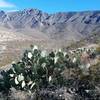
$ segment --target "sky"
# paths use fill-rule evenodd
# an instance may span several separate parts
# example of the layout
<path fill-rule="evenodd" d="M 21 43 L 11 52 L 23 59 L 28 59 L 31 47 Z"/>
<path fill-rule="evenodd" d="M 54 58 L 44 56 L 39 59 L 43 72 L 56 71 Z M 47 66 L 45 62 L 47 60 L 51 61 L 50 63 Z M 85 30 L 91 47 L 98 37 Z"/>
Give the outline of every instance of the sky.
<path fill-rule="evenodd" d="M 61 12 L 77 11 L 85 11 L 96 10 L 100 10 L 100 0 L 0 0 L 0 10 L 9 11 L 14 11 L 19 10 L 28 9 L 32 8 L 42 10 L 42 11 L 50 13 Z"/>

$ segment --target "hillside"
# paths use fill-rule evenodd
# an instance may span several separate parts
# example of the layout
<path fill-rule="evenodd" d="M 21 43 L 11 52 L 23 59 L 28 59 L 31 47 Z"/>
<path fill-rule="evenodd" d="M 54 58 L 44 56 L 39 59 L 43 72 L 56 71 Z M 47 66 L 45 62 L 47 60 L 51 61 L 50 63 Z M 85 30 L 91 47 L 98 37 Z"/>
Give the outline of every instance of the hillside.
<path fill-rule="evenodd" d="M 9 63 L 14 59 L 18 59 L 21 54 L 21 52 L 22 52 L 32 44 L 35 44 L 41 46 L 41 48 L 43 48 L 49 50 L 53 49 L 54 50 L 58 48 L 65 48 L 70 45 L 74 43 L 75 43 L 80 46 L 81 45 L 91 43 L 97 41 L 99 41 L 100 31 L 100 11 L 94 11 L 74 12 L 60 12 L 53 14 L 49 14 L 36 9 L 24 9 L 26 10 L 12 12 L 8 12 L 0 11 L 0 52 L 1 56 L 0 61 L 0 65 L 2 66 Z M 96 33 L 96 37 L 94 34 L 92 37 L 92 33 Z M 8 59 L 6 60 L 3 59 Z"/>
<path fill-rule="evenodd" d="M 89 35 L 93 32 L 99 32 L 100 30 L 100 11 L 95 11 L 77 12 L 60 12 L 53 14 L 51 14 L 45 13 L 39 10 L 35 9 L 24 9 L 26 10 L 13 12 L 6 13 L 2 11 L 0 13 L 0 22 L 2 26 L 15 31 L 15 30 L 17 31 L 24 32 L 24 34 L 31 35 L 31 36 L 34 35 L 38 36 L 38 31 L 41 35 L 40 36 L 42 39 L 41 34 L 42 36 L 44 35 L 50 39 L 63 40 L 72 41 L 80 40 L 80 39 Z M 34 33 L 34 31 L 37 32 L 37 33 Z"/>

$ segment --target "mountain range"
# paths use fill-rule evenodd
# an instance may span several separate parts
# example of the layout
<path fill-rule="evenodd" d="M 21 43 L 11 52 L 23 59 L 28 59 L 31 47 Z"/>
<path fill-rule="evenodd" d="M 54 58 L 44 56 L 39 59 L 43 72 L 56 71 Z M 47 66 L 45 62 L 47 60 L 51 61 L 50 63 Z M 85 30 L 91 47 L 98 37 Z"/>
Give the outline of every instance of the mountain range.
<path fill-rule="evenodd" d="M 100 11 L 93 11 L 75 12 L 60 12 L 53 14 L 49 14 L 36 9 L 26 9 L 22 11 L 8 12 L 0 11 L 0 27 L 1 27 L 8 31 L 9 30 L 16 34 L 16 31 L 18 36 L 21 35 L 17 33 L 20 33 L 25 36 L 31 37 L 33 40 L 36 39 L 45 39 L 50 40 L 65 41 L 69 42 L 73 41 L 77 41 L 90 35 L 95 32 L 97 32 L 96 33 L 100 31 Z"/>

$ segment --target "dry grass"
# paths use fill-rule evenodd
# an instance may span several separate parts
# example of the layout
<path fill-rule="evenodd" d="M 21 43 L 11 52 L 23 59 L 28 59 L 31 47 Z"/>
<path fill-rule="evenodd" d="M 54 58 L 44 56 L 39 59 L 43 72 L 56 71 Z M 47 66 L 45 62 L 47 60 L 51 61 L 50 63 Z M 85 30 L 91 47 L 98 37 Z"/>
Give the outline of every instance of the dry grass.
<path fill-rule="evenodd" d="M 56 46 L 52 43 L 54 42 L 46 41 L 40 40 L 42 41 L 14 41 L 6 42 L 6 50 L 1 54 L 0 55 L 1 56 L 0 59 L 0 67 L 3 66 L 10 64 L 12 61 L 17 61 L 21 58 L 23 53 L 25 50 L 30 48 L 30 45 L 34 44 L 32 45 L 38 45 L 41 49 L 45 49 L 49 50 L 55 48 Z M 3 43 L 2 45 L 4 45 Z"/>

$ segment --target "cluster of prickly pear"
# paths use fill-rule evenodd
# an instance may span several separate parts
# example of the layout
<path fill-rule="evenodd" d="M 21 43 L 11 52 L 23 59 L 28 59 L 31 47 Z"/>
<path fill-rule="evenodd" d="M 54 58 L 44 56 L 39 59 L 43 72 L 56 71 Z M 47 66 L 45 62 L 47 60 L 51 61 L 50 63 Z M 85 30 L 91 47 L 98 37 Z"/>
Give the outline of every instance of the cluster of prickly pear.
<path fill-rule="evenodd" d="M 64 71 L 65 67 L 67 67 L 71 66 L 72 61 L 70 59 L 67 54 L 68 53 L 63 52 L 60 50 L 56 52 L 52 52 L 48 53 L 45 51 L 43 51 L 39 50 L 37 46 L 34 46 L 30 49 L 32 50 L 26 50 L 21 61 L 12 64 L 12 68 L 6 72 L 7 74 L 8 80 L 10 84 L 10 87 L 15 87 L 16 89 L 27 90 L 34 90 L 39 88 L 43 88 L 47 87 L 51 85 L 53 86 L 56 85 L 56 86 L 59 85 L 59 86 L 64 84 L 64 78 L 62 74 L 60 74 Z"/>
<path fill-rule="evenodd" d="M 66 84 L 64 77 L 62 73 L 65 69 L 66 68 L 72 68 L 79 67 L 81 64 L 80 57 L 82 52 L 87 50 L 84 49 L 80 50 L 65 52 L 64 52 L 61 50 L 60 49 L 57 51 L 48 52 L 44 50 L 45 51 L 39 50 L 37 46 L 31 46 L 31 48 L 30 50 L 26 50 L 23 55 L 22 60 L 18 61 L 20 62 L 14 63 L 12 64 L 12 68 L 6 72 L 5 71 L 6 75 L 5 77 L 4 75 L 4 79 L 6 77 L 9 84 L 9 88 L 11 87 L 15 87 L 16 89 L 25 90 L 33 91 L 37 89 L 49 87 L 47 86 L 61 86 Z M 90 52 L 89 50 L 86 52 Z"/>

